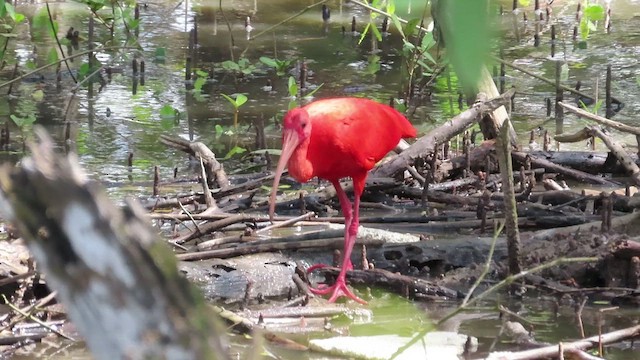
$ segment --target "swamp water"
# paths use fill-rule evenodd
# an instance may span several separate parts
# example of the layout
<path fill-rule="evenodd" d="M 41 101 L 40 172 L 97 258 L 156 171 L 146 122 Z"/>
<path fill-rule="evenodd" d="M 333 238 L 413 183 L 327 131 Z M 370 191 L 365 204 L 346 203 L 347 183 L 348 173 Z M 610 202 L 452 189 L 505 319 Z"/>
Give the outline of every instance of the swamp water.
<path fill-rule="evenodd" d="M 308 84 L 311 89 L 323 85 L 313 96 L 364 96 L 384 102 L 398 94 L 402 87 L 401 39 L 391 25 L 391 34 L 374 47 L 379 51 L 372 53 L 372 44 L 368 37 L 358 46 L 359 37 L 350 33 L 351 16 L 356 16 L 359 32 L 369 18 L 369 12 L 352 4 L 330 1 L 331 21 L 324 25 L 317 7 L 251 41 L 247 39 L 301 10 L 312 2 L 275 0 L 271 1 L 222 1 L 222 13 L 217 2 L 153 2 L 142 8 L 139 42 L 142 51 L 98 52 L 97 59 L 114 69 L 111 81 L 100 91 L 95 83 L 92 92 L 82 87 L 74 98 L 69 97 L 72 83 L 64 71 L 60 90 L 56 89 L 55 74 L 47 72 L 29 77 L 13 89 L 13 96 L 0 98 L 6 122 L 9 114 L 33 112 L 37 124 L 45 125 L 63 149 L 76 152 L 90 177 L 104 183 L 113 199 L 118 201 L 125 196 L 150 196 L 154 165 L 159 167 L 161 179 L 170 180 L 177 166 L 179 175 L 190 174 L 195 168 L 187 165 L 184 154 L 166 147 L 157 141 L 162 133 L 204 142 L 220 157 L 230 156 L 224 163 L 230 173 L 252 172 L 262 164 L 258 156 L 242 156 L 254 150 L 255 129 L 249 125 L 256 119 L 264 119 L 267 148 L 279 148 L 279 131 L 275 125 L 289 105 L 288 74 L 280 76 L 258 60 L 263 56 L 296 62 L 304 57 L 310 74 Z M 612 8 L 613 32 L 605 34 L 601 25 L 589 35 L 586 49 L 576 49 L 570 39 L 575 7 L 574 1 L 556 1 L 553 15 L 557 17 L 561 39 L 555 58 L 550 58 L 548 28 L 539 47 L 533 47 L 533 21 L 524 23 L 518 14 L 519 41 L 515 40 L 510 13 L 505 14 L 501 20 L 503 29 L 502 46 L 506 59 L 548 78 L 554 78 L 555 61 L 565 58 L 568 62 L 568 85 L 581 79 L 584 91 L 604 93 L 604 71 L 608 63 L 613 67 L 614 96 L 625 102 L 625 109 L 614 119 L 632 125 L 639 125 L 636 116 L 640 111 L 640 71 L 637 60 L 640 49 L 640 3 L 633 0 L 615 1 Z M 356 335 L 391 333 L 407 335 L 431 325 L 428 317 L 439 318 L 454 308 L 455 304 L 413 304 L 391 296 L 383 296 L 369 304 L 374 313 L 374 323 L 350 325 L 350 333 Z M 552 87 L 513 70 L 507 70 L 507 86 L 515 84 L 517 88 L 513 121 L 522 145 L 527 143 L 530 130 L 542 127 L 555 131 L 555 120 L 545 117 L 545 98 L 554 96 Z M 536 340 L 554 342 L 580 338 L 572 303 L 562 305 L 556 315 L 549 298 L 532 296 L 517 304 L 505 304 L 529 319 L 535 319 Z M 439 76 L 410 119 L 421 135 L 459 112 L 455 76 Z M 488 350 L 501 326 L 493 303 L 483 303 L 486 307 L 457 316 L 447 324 L 447 329 L 478 337 L 481 353 Z M 47 52 L 56 45 L 50 37 L 42 36 L 34 43 L 34 34 L 24 25 L 6 51 L 23 67 L 32 59 L 38 66 L 46 64 Z M 635 308 L 601 312 L 598 305 L 588 305 L 583 312 L 586 336 L 597 334 L 599 322 L 604 332 L 625 327 L 638 320 L 640 314 Z M 59 38 L 70 27 L 78 28 L 85 39 L 89 13 L 84 5 L 72 2 L 61 2 L 50 5 L 59 25 Z M 213 74 L 197 92 L 193 83 L 185 84 L 185 63 L 189 32 L 195 20 L 198 26 L 198 42 L 193 67 Z M 19 140 L 31 133 L 27 127 L 22 133 L 13 124 L 11 150 L 2 153 L 3 160 L 16 161 L 23 153 Z M 409 19 L 423 16 L 422 1 L 396 1 L 398 15 Z M 233 109 L 220 94 L 245 93 L 249 101 L 239 108 L 239 128 L 233 129 Z M 146 60 L 145 82 L 133 94 L 131 62 L 135 57 Z M 640 355 L 626 343 L 611 347 L 607 359 L 638 359 Z M 242 53 L 249 62 L 241 64 L 246 73 L 239 77 L 224 69 L 223 62 L 231 59 L 230 39 L 233 35 L 233 59 L 238 63 Z M 57 345 L 49 347 L 42 345 L 40 355 L 67 357 L 81 355 Z M 31 18 L 43 8 L 43 4 L 17 4 L 16 9 Z M 103 26 L 96 25 L 96 44 L 106 44 L 111 36 Z M 581 128 L 587 122 L 567 115 L 565 132 Z M 161 109 L 167 105 L 179 111 L 179 117 L 161 116 Z M 162 187 L 162 194 L 186 191 L 183 186 L 175 188 Z M 249 34 L 245 30 L 245 18 L 251 14 L 253 31 Z M 78 58 L 69 65 L 75 71 L 87 60 Z M 237 348 L 249 347 L 246 340 L 238 338 Z M 633 146 L 635 138 L 617 138 Z M 39 90 L 44 90 L 42 99 L 31 96 Z M 131 152 L 133 156 L 133 167 L 126 166 Z M 116 36 L 121 42 L 125 35 L 116 29 Z M 582 150 L 585 144 L 573 144 L 573 149 Z M 65 113 L 70 113 L 68 126 L 63 121 Z M 498 344 L 497 348 L 509 348 L 511 344 Z M 265 89 L 268 79 L 272 85 L 272 90 Z M 63 141 L 68 130 L 70 142 Z M 326 358 L 310 354 L 308 358 Z M 505 10 L 512 5 L 504 1 Z M 87 47 L 80 42 L 80 51 Z"/>

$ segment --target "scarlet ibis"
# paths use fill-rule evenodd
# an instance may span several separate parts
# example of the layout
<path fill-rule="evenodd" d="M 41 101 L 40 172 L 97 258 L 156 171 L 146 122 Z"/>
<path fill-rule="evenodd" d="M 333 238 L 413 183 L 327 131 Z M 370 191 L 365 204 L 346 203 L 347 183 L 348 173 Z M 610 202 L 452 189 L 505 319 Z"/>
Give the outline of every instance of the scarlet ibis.
<path fill-rule="evenodd" d="M 303 107 L 293 109 L 286 114 L 283 121 L 282 150 L 278 164 L 271 193 L 269 214 L 272 221 L 275 207 L 275 198 L 281 175 L 286 164 L 291 176 L 301 182 L 306 182 L 315 177 L 326 179 L 334 184 L 345 220 L 344 249 L 341 270 L 334 285 L 329 287 L 325 286 L 310 290 L 316 294 L 324 295 L 332 292 L 329 302 L 333 302 L 339 297 L 344 295 L 360 303 L 367 304 L 351 292 L 346 285 L 346 272 L 353 269 L 351 261 L 351 253 L 356 240 L 359 223 L 359 205 L 368 172 L 381 159 L 398 144 L 401 138 L 416 137 L 416 130 L 403 115 L 391 107 L 363 98 L 333 98 L 315 101 Z M 353 179 L 354 203 L 352 204 L 340 184 L 339 180 L 348 177 Z M 309 268 L 314 269 L 325 266 L 321 264 Z"/>

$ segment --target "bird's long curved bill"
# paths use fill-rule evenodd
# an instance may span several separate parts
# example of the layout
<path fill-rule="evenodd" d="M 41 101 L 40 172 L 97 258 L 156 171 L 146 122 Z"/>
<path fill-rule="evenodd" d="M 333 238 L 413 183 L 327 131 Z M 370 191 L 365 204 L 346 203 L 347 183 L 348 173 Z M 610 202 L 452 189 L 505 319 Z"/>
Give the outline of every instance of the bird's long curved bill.
<path fill-rule="evenodd" d="M 295 131 L 284 131 L 283 141 L 281 155 L 278 163 L 270 196 L 269 217 L 272 223 L 274 219 L 276 195 L 282 173 L 289 159 L 298 145 L 299 143 L 299 137 Z"/>

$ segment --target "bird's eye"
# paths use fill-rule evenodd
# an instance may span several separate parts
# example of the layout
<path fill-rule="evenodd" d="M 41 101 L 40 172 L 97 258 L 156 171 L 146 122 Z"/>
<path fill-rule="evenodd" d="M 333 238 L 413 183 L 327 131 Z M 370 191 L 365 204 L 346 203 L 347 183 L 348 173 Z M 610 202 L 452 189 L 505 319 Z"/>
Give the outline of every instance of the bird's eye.
<path fill-rule="evenodd" d="M 307 124 L 305 123 L 301 123 L 301 128 L 304 129 L 305 128 Z"/>

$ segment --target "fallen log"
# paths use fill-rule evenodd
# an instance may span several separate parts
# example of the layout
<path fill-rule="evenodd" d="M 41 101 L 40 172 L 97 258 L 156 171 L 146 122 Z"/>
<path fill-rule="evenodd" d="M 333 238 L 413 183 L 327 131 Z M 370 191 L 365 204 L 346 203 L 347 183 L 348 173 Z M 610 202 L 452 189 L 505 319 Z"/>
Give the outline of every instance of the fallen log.
<path fill-rule="evenodd" d="M 572 169 L 556 164 L 545 159 L 539 158 L 523 152 L 514 151 L 511 155 L 513 160 L 520 162 L 522 165 L 529 158 L 533 166 L 545 168 L 547 171 L 561 174 L 568 178 L 571 178 L 581 182 L 609 186 L 613 187 L 620 185 L 616 182 L 602 177 L 596 176 L 580 171 Z"/>
<path fill-rule="evenodd" d="M 606 134 L 596 126 L 588 126 L 577 132 L 572 134 L 564 134 L 556 135 L 555 138 L 557 141 L 574 142 L 585 140 L 591 137 L 597 137 L 601 139 L 610 150 L 615 157 L 626 170 L 632 174 L 630 176 L 636 185 L 640 185 L 640 168 L 626 152 L 623 147 Z"/>
<path fill-rule="evenodd" d="M 472 124 L 481 119 L 484 115 L 492 112 L 510 101 L 513 91 L 509 91 L 499 97 L 473 104 L 470 108 L 459 114 L 443 125 L 431 131 L 419 139 L 403 152 L 387 161 L 380 164 L 371 171 L 371 177 L 392 177 L 396 174 L 405 170 L 406 167 L 413 164 L 414 160 L 427 154 L 432 154 L 438 145 L 441 145 L 460 133 L 469 128 Z"/>

